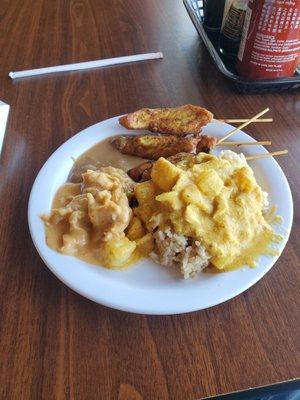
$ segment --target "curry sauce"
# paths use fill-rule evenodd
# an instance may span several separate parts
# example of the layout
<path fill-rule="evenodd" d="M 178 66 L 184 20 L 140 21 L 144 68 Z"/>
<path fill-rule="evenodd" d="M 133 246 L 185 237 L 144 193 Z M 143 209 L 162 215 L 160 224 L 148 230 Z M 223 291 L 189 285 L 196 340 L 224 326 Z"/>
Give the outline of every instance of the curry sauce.
<path fill-rule="evenodd" d="M 155 163 L 151 174 L 152 180 L 139 185 L 135 188 L 139 202 L 139 207 L 134 211 L 137 216 L 141 218 L 150 230 L 157 226 L 162 232 L 169 228 L 176 233 L 198 240 L 206 248 L 213 266 L 220 270 L 234 269 L 244 265 L 255 266 L 259 256 L 263 254 L 274 255 L 274 250 L 269 246 L 281 238 L 274 233 L 272 226 L 268 223 L 263 214 L 264 202 L 264 193 L 256 181 L 252 170 L 242 156 L 234 157 L 232 152 L 226 153 L 230 155 L 228 159 L 200 153 L 188 161 L 180 162 L 175 166 L 162 157 Z"/>
<path fill-rule="evenodd" d="M 190 155 L 175 165 L 162 157 L 154 163 L 150 180 L 136 185 L 124 171 L 136 166 L 143 160 L 139 158 L 120 154 L 110 143 L 110 139 L 106 139 L 93 147 L 76 160 L 67 183 L 59 189 L 53 201 L 51 214 L 44 217 L 47 244 L 56 251 L 75 256 L 87 262 L 114 268 L 122 269 L 149 255 L 154 246 L 154 230 L 170 230 L 175 233 L 197 241 L 203 245 L 213 266 L 221 272 L 247 265 L 254 267 L 261 254 L 276 255 L 276 250 L 271 246 L 283 238 L 274 233 L 271 223 L 276 222 L 275 211 L 264 214 L 265 194 L 257 183 L 252 170 L 243 156 L 228 151 L 219 157 L 204 153 Z M 138 202 L 138 206 L 132 209 L 129 204 L 129 199 L 134 195 Z"/>

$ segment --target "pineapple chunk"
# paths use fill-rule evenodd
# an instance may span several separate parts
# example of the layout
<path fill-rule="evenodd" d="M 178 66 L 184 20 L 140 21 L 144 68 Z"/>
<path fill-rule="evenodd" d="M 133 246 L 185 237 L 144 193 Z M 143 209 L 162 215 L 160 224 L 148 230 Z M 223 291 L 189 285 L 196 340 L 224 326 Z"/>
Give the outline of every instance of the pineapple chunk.
<path fill-rule="evenodd" d="M 150 201 L 154 200 L 155 194 L 155 187 L 152 181 L 146 181 L 136 185 L 134 193 L 140 205 Z"/>
<path fill-rule="evenodd" d="M 136 248 L 136 244 L 134 241 L 130 241 L 127 237 L 122 237 L 122 238 L 105 243 L 106 261 L 107 265 L 111 268 L 119 268 L 126 267 L 129 260 L 133 253 Z"/>
<path fill-rule="evenodd" d="M 140 255 L 145 257 L 149 255 L 149 253 L 153 250 L 154 246 L 154 240 L 152 235 L 151 234 L 150 232 L 142 237 L 136 240 L 136 248 L 138 252 Z"/>
<path fill-rule="evenodd" d="M 182 197 L 185 203 L 189 205 L 189 204 L 193 204 L 197 206 L 203 211 L 207 213 L 211 213 L 213 210 L 213 206 L 211 202 L 200 192 L 196 185 L 192 184 L 189 184 L 182 192 Z"/>
<path fill-rule="evenodd" d="M 169 207 L 174 210 L 179 210 L 181 209 L 183 204 L 182 203 L 179 198 L 177 193 L 173 191 L 169 192 L 163 193 L 157 196 L 156 195 L 156 200 L 160 202 L 161 202 Z"/>
<path fill-rule="evenodd" d="M 154 183 L 158 185 L 159 188 L 165 191 L 169 191 L 173 188 L 181 172 L 179 168 L 174 165 L 164 158 L 160 157 L 154 164 L 151 173 L 151 177 Z"/>
<path fill-rule="evenodd" d="M 142 224 L 142 222 L 138 217 L 134 216 L 131 220 L 128 227 L 126 231 L 126 236 L 131 240 L 135 240 L 140 238 L 145 235 L 145 230 Z"/>
<path fill-rule="evenodd" d="M 214 198 L 215 196 L 219 195 L 224 185 L 224 184 L 222 180 L 215 171 L 211 170 L 204 170 L 200 172 L 199 173 L 196 178 L 196 183 L 198 187 L 202 192 L 203 193 L 210 198 Z"/>

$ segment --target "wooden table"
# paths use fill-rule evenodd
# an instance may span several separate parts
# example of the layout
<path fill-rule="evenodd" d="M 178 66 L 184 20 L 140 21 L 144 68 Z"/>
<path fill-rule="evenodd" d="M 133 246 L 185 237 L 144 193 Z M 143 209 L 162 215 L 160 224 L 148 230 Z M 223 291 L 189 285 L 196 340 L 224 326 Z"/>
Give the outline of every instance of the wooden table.
<path fill-rule="evenodd" d="M 197 34 L 180 0 L 72 0 L 66 1 L 2 0 L 0 14 L 1 25 L 0 44 L 1 63 L 0 78 L 0 99 L 12 105 L 0 165 L 1 209 L 0 238 L 0 399 L 189 399 L 271 383 L 299 376 L 299 346 L 300 208 L 300 93 L 271 94 L 251 96 L 237 94 L 218 72 Z M 39 257 L 32 243 L 27 226 L 27 204 L 31 186 L 40 168 L 55 149 L 78 131 L 101 120 L 145 106 L 173 106 L 186 103 L 201 104 L 214 112 L 217 117 L 245 117 L 253 115 L 268 106 L 272 109 L 273 124 L 252 125 L 246 130 L 258 140 L 271 139 L 275 149 L 289 148 L 290 154 L 278 160 L 288 179 L 293 193 L 295 209 L 294 225 L 288 245 L 272 270 L 256 285 L 237 298 L 208 310 L 177 316 L 147 316 L 124 313 L 98 305 L 73 292 L 52 275 Z M 152 61 L 110 68 L 40 77 L 14 82 L 7 77 L 10 71 L 138 53 L 164 51 L 164 61 Z"/>

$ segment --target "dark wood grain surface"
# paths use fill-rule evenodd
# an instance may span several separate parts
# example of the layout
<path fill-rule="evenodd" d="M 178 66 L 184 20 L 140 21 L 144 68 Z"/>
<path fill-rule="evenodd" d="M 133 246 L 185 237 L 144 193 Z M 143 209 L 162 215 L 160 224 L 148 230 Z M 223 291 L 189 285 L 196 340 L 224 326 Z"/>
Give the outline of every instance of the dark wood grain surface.
<path fill-rule="evenodd" d="M 299 221 L 300 201 L 300 93 L 271 94 L 251 96 L 237 94 L 216 69 L 189 19 L 181 0 L 2 0 L 0 10 L 0 99 L 9 103 L 11 107 L 0 167 L 0 399 L 195 399 L 203 396 L 271 383 L 299 376 L 300 225 Z M 32 184 L 40 168 L 55 149 L 78 131 L 101 120 L 145 106 L 173 106 L 185 103 L 200 104 L 213 111 L 217 117 L 248 117 L 269 106 L 272 110 L 273 124 L 252 125 L 246 130 L 257 139 L 271 139 L 276 149 L 289 148 L 289 155 L 278 160 L 289 181 L 293 194 L 295 209 L 294 225 L 288 245 L 272 270 L 252 288 L 232 300 L 208 310 L 177 316 L 151 316 L 135 315 L 112 310 L 87 300 L 66 287 L 46 268 L 33 246 L 27 226 L 27 203 Z M 64 73 L 12 82 L 8 77 L 9 71 L 139 53 L 163 50 L 165 60 L 147 62 L 82 72 Z"/>

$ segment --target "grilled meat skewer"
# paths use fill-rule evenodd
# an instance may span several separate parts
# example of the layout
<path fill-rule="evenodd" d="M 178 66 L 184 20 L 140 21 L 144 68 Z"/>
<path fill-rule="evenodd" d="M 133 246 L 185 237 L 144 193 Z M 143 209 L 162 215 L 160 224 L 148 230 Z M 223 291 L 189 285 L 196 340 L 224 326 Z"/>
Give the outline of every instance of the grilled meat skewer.
<path fill-rule="evenodd" d="M 212 113 L 204 108 L 194 105 L 189 104 L 174 108 L 155 108 L 157 109 L 144 108 L 128 114 L 119 119 L 119 123 L 127 129 L 145 129 L 154 132 L 171 135 L 180 136 L 184 136 L 188 134 L 199 134 L 203 126 L 212 121 L 213 117 Z"/>
<path fill-rule="evenodd" d="M 155 160 L 161 157 L 168 157 L 180 152 L 191 153 L 196 152 L 196 148 L 201 137 L 195 137 L 191 136 L 187 137 L 180 137 L 169 135 L 160 136 L 152 135 L 139 135 L 133 136 L 127 135 L 125 136 L 119 136 L 112 140 L 112 145 L 116 147 L 121 153 L 140 157 L 148 159 Z"/>
<path fill-rule="evenodd" d="M 145 161 L 139 165 L 127 171 L 128 175 L 136 182 L 141 182 L 146 181 L 151 179 L 151 172 L 154 161 Z M 217 139 L 209 136 L 203 135 L 200 139 L 197 146 L 197 153 L 201 152 L 205 152 L 209 153 L 212 148 L 216 145 Z M 171 162 L 175 164 L 184 159 L 192 155 L 191 153 L 181 152 L 166 158 Z"/>

